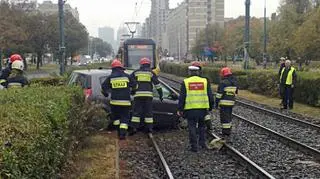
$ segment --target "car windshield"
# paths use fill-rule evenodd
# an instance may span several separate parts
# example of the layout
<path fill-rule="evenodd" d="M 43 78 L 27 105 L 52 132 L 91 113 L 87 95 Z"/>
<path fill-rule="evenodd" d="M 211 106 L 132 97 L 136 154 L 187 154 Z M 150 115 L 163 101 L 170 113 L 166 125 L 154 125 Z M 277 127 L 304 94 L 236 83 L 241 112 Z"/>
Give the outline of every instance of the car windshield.
<path fill-rule="evenodd" d="M 129 45 L 128 48 L 128 67 L 134 69 L 138 69 L 140 66 L 139 62 L 141 58 L 145 57 L 150 59 L 152 64 L 153 62 L 153 46 L 151 45 Z"/>
<path fill-rule="evenodd" d="M 168 99 L 171 94 L 171 93 L 167 87 L 165 87 L 162 83 L 161 86 L 163 93 L 163 98 Z M 153 89 L 153 96 L 159 98 L 159 95 L 155 87 Z"/>

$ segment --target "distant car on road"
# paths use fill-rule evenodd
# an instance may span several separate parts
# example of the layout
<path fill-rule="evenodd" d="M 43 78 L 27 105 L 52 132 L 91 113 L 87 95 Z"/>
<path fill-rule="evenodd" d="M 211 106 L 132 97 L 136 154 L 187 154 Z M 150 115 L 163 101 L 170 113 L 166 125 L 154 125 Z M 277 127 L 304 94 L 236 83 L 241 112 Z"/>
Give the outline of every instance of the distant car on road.
<path fill-rule="evenodd" d="M 101 85 L 104 81 L 111 73 L 111 69 L 104 69 L 100 70 L 96 69 L 89 70 L 77 70 L 73 71 L 68 81 L 68 85 L 79 85 L 83 88 L 85 97 L 87 101 L 94 101 L 99 102 L 103 104 L 105 110 L 109 111 L 110 99 L 110 94 L 108 98 L 104 97 L 101 92 Z M 155 127 L 161 127 L 159 128 L 171 126 L 172 127 L 178 124 L 178 120 L 179 118 L 176 114 L 177 107 L 178 101 L 178 93 L 167 84 L 160 80 L 161 85 L 163 92 L 163 102 L 160 101 L 159 96 L 155 88 L 154 87 L 153 114 L 154 112 Z M 128 69 L 127 73 L 132 73 Z"/>

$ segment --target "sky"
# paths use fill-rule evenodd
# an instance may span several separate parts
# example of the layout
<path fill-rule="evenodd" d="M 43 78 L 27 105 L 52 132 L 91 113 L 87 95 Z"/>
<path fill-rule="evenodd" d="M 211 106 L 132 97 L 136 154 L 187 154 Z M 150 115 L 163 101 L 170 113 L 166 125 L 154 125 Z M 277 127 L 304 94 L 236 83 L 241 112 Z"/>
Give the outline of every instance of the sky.
<path fill-rule="evenodd" d="M 115 33 L 120 26 L 123 26 L 123 23 L 127 21 L 137 21 L 143 23 L 145 19 L 149 15 L 151 7 L 151 0 L 66 0 L 73 8 L 77 6 L 80 16 L 80 20 L 87 28 L 91 36 L 97 36 L 99 27 L 108 26 L 114 28 Z M 244 4 L 245 0 L 225 0 L 225 17 L 237 17 L 245 14 L 245 6 Z M 264 0 L 251 0 L 251 16 L 263 17 Z M 267 16 L 271 16 L 271 13 L 276 12 L 278 5 L 279 7 L 280 0 L 267 0 Z M 169 0 L 170 4 L 170 8 L 175 8 L 177 4 L 184 0 Z M 38 0 L 39 4 L 44 0 Z M 53 0 L 53 2 L 57 2 L 57 0 Z"/>

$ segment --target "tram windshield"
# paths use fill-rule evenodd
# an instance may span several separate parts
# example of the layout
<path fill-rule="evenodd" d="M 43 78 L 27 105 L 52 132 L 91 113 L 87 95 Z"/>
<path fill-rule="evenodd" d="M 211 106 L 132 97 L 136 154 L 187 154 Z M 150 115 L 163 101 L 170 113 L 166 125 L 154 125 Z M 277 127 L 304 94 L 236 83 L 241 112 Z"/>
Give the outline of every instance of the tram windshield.
<path fill-rule="evenodd" d="M 128 45 L 128 67 L 134 69 L 138 69 L 140 66 L 139 62 L 141 58 L 145 57 L 150 59 L 151 62 L 151 66 L 153 66 L 153 60 L 154 62 L 153 55 L 153 45 Z"/>

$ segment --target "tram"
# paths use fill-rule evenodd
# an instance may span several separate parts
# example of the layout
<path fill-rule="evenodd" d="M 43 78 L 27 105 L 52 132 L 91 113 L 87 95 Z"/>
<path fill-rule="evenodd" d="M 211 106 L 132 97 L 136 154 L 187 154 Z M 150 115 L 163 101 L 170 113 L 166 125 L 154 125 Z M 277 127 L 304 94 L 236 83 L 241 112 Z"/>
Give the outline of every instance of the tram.
<path fill-rule="evenodd" d="M 118 58 L 120 58 L 125 67 L 129 69 L 138 69 L 140 66 L 139 62 L 141 58 L 146 57 L 150 59 L 151 61 L 151 69 L 152 67 L 154 73 L 158 75 L 160 72 L 159 62 L 159 58 L 156 46 L 156 44 L 152 39 L 132 38 L 124 41 L 123 45 L 119 50 L 118 54 Z"/>

